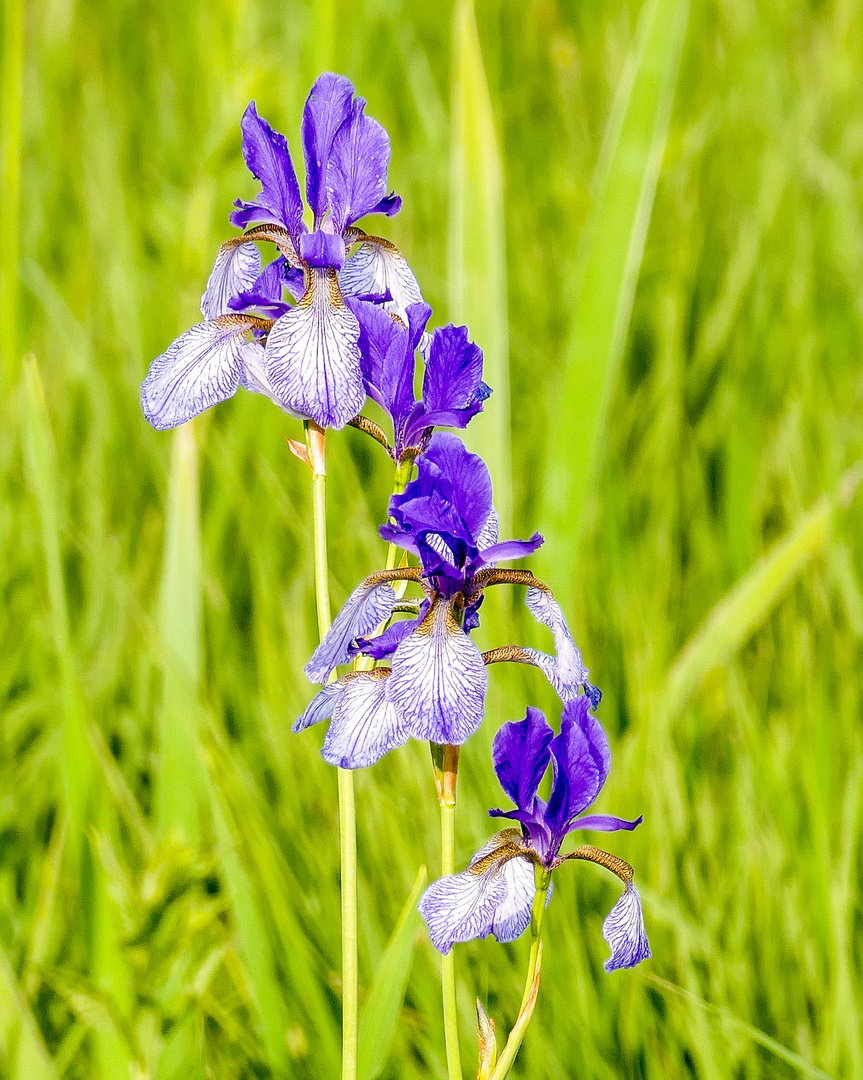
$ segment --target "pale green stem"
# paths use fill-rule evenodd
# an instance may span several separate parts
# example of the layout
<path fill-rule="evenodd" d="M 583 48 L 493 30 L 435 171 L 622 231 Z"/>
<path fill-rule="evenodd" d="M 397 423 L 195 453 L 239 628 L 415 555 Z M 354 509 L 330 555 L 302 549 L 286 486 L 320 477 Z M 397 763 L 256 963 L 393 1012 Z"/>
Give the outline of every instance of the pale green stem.
<path fill-rule="evenodd" d="M 458 747 L 444 746 L 441 775 L 438 781 L 441 816 L 442 856 L 441 864 L 442 876 L 454 874 L 456 789 L 458 762 Z M 441 957 L 442 997 L 448 1080 L 463 1080 L 460 1060 L 454 950 Z"/>
<path fill-rule="evenodd" d="M 518 1017 L 492 1075 L 490 1080 L 503 1080 L 508 1074 L 523 1040 L 532 1014 L 538 988 L 536 984 L 539 958 L 541 954 L 541 931 L 551 877 L 550 872 L 536 866 L 536 883 L 537 889 L 531 912 L 531 944 L 524 990 Z"/>
<path fill-rule="evenodd" d="M 358 1016 L 357 873 L 356 820 L 353 775 L 350 770 L 337 769 L 338 781 L 341 888 L 342 950 L 342 1080 L 357 1080 Z M 312 470 L 312 486 L 315 582 L 319 636 L 322 640 L 331 625 L 327 558 L 325 433 L 313 421 L 305 421 L 308 452 Z"/>

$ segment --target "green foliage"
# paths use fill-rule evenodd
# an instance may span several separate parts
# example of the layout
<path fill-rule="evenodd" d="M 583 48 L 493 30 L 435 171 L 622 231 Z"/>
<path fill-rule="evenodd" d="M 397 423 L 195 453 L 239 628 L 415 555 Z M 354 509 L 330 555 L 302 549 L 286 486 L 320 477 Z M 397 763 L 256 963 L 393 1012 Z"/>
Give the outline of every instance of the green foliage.
<path fill-rule="evenodd" d="M 0 324 L 0 1076 L 14 1078 L 336 1077 L 339 1058 L 339 924 L 336 777 L 318 756 L 320 733 L 288 730 L 313 691 L 300 672 L 315 639 L 308 476 L 283 441 L 302 432 L 264 400 L 242 393 L 177 436 L 155 434 L 141 418 L 136 391 L 151 359 L 192 322 L 234 196 L 257 190 L 240 158 L 238 120 L 250 97 L 298 150 L 301 102 L 322 65 L 346 72 L 392 135 L 391 182 L 406 204 L 386 230 L 411 261 L 440 324 L 464 311 L 495 333 L 495 378 L 510 370 L 511 428 L 487 438 L 503 469 L 511 454 L 513 533 L 554 528 L 543 568 L 563 597 L 602 703 L 615 763 L 600 808 L 646 820 L 615 847 L 637 869 L 654 956 L 641 970 L 605 975 L 600 927 L 616 888 L 587 866 L 560 873 L 547 915 L 542 987 L 514 1076 L 644 1079 L 863 1075 L 860 890 L 863 561 L 860 503 L 842 480 L 861 458 L 863 244 L 859 5 L 849 0 L 792 5 L 730 0 L 691 5 L 661 165 L 657 159 L 676 23 L 644 23 L 684 10 L 671 0 L 490 1 L 453 10 L 386 0 L 183 4 L 9 0 L 2 21 Z M 437 805 L 427 748 L 412 743 L 358 776 L 361 1002 L 399 1021 L 382 1078 L 444 1075 L 437 957 L 420 928 L 402 1005 L 380 987 L 409 932 L 392 935 L 420 867 L 440 864 Z M 328 444 L 333 602 L 385 559 L 376 533 L 391 482 L 389 462 L 352 429 Z M 502 798 L 488 764 L 493 732 L 532 704 L 558 709 L 536 671 L 492 672 L 489 717 L 462 753 L 456 859 L 463 864 L 491 830 L 484 811 Z M 518 1009 L 528 946 L 484 941 L 457 949 L 463 1047 L 469 1047 L 478 995 L 504 1040 Z M 604 219 L 615 227 L 616 293 L 585 273 L 585 251 L 612 254 L 589 228 Z M 613 161 L 633 168 L 626 198 L 602 201 Z M 622 110 L 620 88 L 638 69 L 652 74 L 647 90 Z M 649 226 L 643 211 L 647 157 L 659 169 Z M 515 639 L 548 645 L 517 604 Z M 606 327 L 594 369 L 579 332 Z M 620 281 L 634 286 L 629 321 L 620 319 Z M 449 285 L 456 255 L 465 281 L 461 299 Z M 544 512 L 548 492 L 579 493 Z M 630 240 L 647 227 L 640 267 Z M 479 644 L 498 643 L 487 620 Z"/>

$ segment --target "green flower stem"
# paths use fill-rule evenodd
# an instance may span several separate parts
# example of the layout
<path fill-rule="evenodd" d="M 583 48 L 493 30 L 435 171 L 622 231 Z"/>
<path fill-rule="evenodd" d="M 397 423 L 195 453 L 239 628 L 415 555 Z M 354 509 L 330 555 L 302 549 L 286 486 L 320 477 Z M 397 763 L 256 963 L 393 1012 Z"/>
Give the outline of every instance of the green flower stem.
<path fill-rule="evenodd" d="M 442 876 L 454 874 L 456 789 L 458 765 L 459 747 L 447 745 L 441 748 L 432 747 L 434 759 L 436 749 L 442 749 L 441 769 L 436 768 L 436 776 L 441 813 L 442 858 Z M 441 970 L 444 1028 L 448 1080 L 462 1080 L 459 1041 L 454 954 L 452 950 L 441 958 Z"/>
<path fill-rule="evenodd" d="M 550 872 L 538 866 L 535 868 L 537 889 L 531 912 L 531 943 L 526 980 L 518 1017 L 492 1075 L 490 1080 L 503 1080 L 508 1074 L 523 1040 L 532 1015 L 538 991 L 542 949 L 541 930 L 551 878 Z"/>
<path fill-rule="evenodd" d="M 357 1080 L 358 1018 L 357 875 L 356 819 L 353 775 L 350 770 L 337 769 L 338 781 L 341 888 L 342 950 L 342 1080 Z M 326 481 L 325 432 L 312 421 L 305 421 L 307 447 L 312 474 L 315 585 L 319 636 L 322 640 L 331 625 L 328 579 L 326 516 Z"/>

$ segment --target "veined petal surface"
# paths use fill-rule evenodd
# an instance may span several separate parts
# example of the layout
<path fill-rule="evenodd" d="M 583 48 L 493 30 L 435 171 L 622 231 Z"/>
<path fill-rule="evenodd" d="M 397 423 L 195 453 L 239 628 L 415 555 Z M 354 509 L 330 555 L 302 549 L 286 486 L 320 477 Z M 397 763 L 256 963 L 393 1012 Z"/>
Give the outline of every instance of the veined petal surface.
<path fill-rule="evenodd" d="M 308 273 L 308 288 L 296 306 L 274 324 L 268 335 L 265 358 L 267 375 L 276 396 L 289 408 L 312 419 L 322 427 L 342 428 L 359 413 L 365 400 L 358 342 L 360 333 L 359 324 L 342 299 L 335 272 L 327 269 L 311 269 Z"/>
<path fill-rule="evenodd" d="M 482 719 L 487 685 L 487 674 L 481 653 L 457 623 L 450 602 L 438 600 L 414 632 L 401 643 L 393 656 L 392 673 L 387 686 L 387 697 L 394 705 L 403 723 L 413 737 L 442 744 L 462 744 L 477 729 Z"/>
<path fill-rule="evenodd" d="M 313 211 L 316 228 L 328 210 L 326 183 L 326 172 L 335 134 L 349 117 L 354 88 L 347 78 L 333 73 L 324 73 L 315 81 L 306 100 L 302 120 L 302 136 L 306 167 L 306 192 L 309 205 Z"/>
<path fill-rule="evenodd" d="M 541 710 L 528 706 L 525 719 L 519 722 L 510 722 L 503 725 L 494 738 L 492 750 L 493 765 L 499 781 L 505 792 L 520 810 L 531 811 L 539 785 L 551 759 L 549 747 L 555 735 Z"/>
<path fill-rule="evenodd" d="M 244 292 L 250 291 L 260 276 L 262 262 L 260 253 L 255 243 L 235 240 L 229 240 L 220 247 L 204 293 L 201 299 L 201 311 L 205 318 L 211 320 L 231 312 L 230 301 Z"/>
<path fill-rule="evenodd" d="M 339 233 L 376 208 L 387 192 L 387 173 L 390 157 L 390 141 L 385 129 L 374 119 L 365 115 L 365 101 L 358 97 L 352 103 L 349 118 L 343 123 L 334 136 L 326 172 L 327 195 L 335 229 Z"/>
<path fill-rule="evenodd" d="M 386 699 L 385 691 L 390 670 L 384 668 L 366 672 L 353 672 L 343 678 L 344 689 L 337 702 L 321 751 L 325 761 L 340 768 L 353 769 L 371 766 L 391 750 L 407 741 L 409 734 L 400 721 L 395 709 Z"/>
<path fill-rule="evenodd" d="M 253 202 L 238 201 L 238 208 L 231 213 L 232 223 L 242 228 L 269 220 L 285 226 L 295 242 L 302 229 L 302 201 L 286 138 L 271 127 L 267 121 L 258 115 L 255 102 L 253 100 L 246 108 L 241 123 L 243 155 L 249 171 L 262 183 L 262 190 Z"/>
<path fill-rule="evenodd" d="M 336 617 L 330 629 L 316 649 L 304 670 L 307 677 L 313 682 L 324 683 L 337 666 L 347 662 L 351 656 L 350 646 L 355 639 L 371 633 L 377 626 L 391 615 L 396 602 L 395 591 L 389 583 L 375 584 L 362 582 L 350 595 Z"/>
<path fill-rule="evenodd" d="M 609 972 L 621 968 L 632 967 L 651 956 L 651 952 L 646 933 L 639 894 L 633 884 L 627 882 L 624 892 L 603 922 L 602 935 L 611 948 L 613 954 L 604 964 L 605 970 Z"/>
<path fill-rule="evenodd" d="M 392 299 L 385 306 L 407 323 L 407 310 L 411 305 L 424 302 L 418 282 L 404 257 L 394 245 L 385 239 L 366 236 L 345 262 L 339 273 L 339 281 L 344 295 L 368 296 L 389 294 Z"/>
<path fill-rule="evenodd" d="M 186 421 L 213 405 L 232 397 L 238 388 L 244 359 L 263 347 L 259 343 L 246 340 L 249 331 L 258 321 L 242 315 L 229 314 L 198 324 L 176 339 L 165 352 L 153 361 L 141 388 L 142 408 L 146 419 L 158 430 L 168 429 Z"/>
<path fill-rule="evenodd" d="M 544 673 L 561 698 L 566 701 L 576 697 L 580 688 L 586 684 L 588 673 L 582 662 L 581 655 L 573 640 L 560 605 L 549 592 L 543 589 L 531 587 L 527 589 L 526 604 L 536 619 L 552 631 L 556 655 L 552 657 L 535 649 L 524 650 Z"/>

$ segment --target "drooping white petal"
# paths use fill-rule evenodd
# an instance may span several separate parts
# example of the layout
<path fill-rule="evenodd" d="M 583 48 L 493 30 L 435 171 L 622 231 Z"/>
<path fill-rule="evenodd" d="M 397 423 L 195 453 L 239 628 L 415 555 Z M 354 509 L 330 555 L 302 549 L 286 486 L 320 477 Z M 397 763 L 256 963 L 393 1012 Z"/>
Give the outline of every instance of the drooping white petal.
<path fill-rule="evenodd" d="M 505 863 L 501 869 L 507 885 L 506 896 L 496 908 L 491 929 L 499 943 L 513 942 L 530 925 L 531 911 L 536 892 L 534 864 L 522 858 L 513 858 Z"/>
<path fill-rule="evenodd" d="M 308 272 L 308 287 L 298 304 L 277 321 L 268 334 L 265 356 L 265 369 L 273 393 L 287 408 L 312 419 L 322 427 L 342 428 L 360 412 L 365 399 L 358 344 L 360 333 L 359 324 L 342 299 L 335 272 L 327 268 L 311 268 Z"/>
<path fill-rule="evenodd" d="M 262 346 L 255 342 L 246 340 L 249 329 L 259 321 L 245 316 L 233 314 L 198 324 L 176 339 L 165 352 L 153 361 L 141 389 L 143 412 L 148 421 L 159 430 L 168 429 L 186 421 L 211 406 L 232 396 L 237 390 L 244 361 L 253 358 Z"/>
<path fill-rule="evenodd" d="M 651 955 L 645 927 L 639 894 L 633 884 L 627 882 L 623 893 L 604 921 L 602 931 L 603 937 L 612 949 L 612 955 L 604 964 L 605 970 L 609 972 L 621 968 L 634 966 Z"/>
<path fill-rule="evenodd" d="M 334 710 L 332 720 L 322 747 L 322 755 L 329 764 L 348 769 L 367 767 L 375 763 L 388 752 L 408 740 L 408 733 L 400 722 L 394 708 L 384 697 L 389 670 L 384 668 L 366 672 L 354 672 L 344 677 L 344 688 Z"/>
<path fill-rule="evenodd" d="M 310 703 L 304 712 L 292 725 L 292 732 L 298 733 L 313 725 L 330 718 L 334 711 L 345 686 L 345 677 L 323 687 Z"/>
<path fill-rule="evenodd" d="M 324 683 L 336 666 L 347 662 L 350 657 L 349 647 L 355 638 L 370 634 L 391 615 L 396 602 L 395 591 L 389 583 L 378 583 L 362 582 L 349 596 L 323 640 L 315 650 L 304 670 L 310 681 Z"/>
<path fill-rule="evenodd" d="M 573 699 L 587 682 L 588 672 L 582 661 L 581 655 L 573 640 L 561 608 L 549 591 L 531 586 L 527 591 L 526 604 L 536 619 L 552 631 L 555 645 L 555 657 L 534 649 L 524 649 L 525 653 L 546 675 L 549 681 L 564 701 Z"/>
<path fill-rule="evenodd" d="M 438 600 L 432 606 L 418 628 L 401 643 L 393 656 L 391 677 L 387 685 L 387 699 L 393 703 L 402 722 L 413 737 L 442 744 L 460 745 L 476 730 L 482 720 L 487 682 L 487 675 L 482 655 L 456 621 L 450 601 Z"/>
<path fill-rule="evenodd" d="M 249 290 L 261 273 L 262 262 L 260 252 L 254 243 L 236 238 L 221 244 L 204 293 L 201 300 L 201 311 L 206 319 L 214 319 L 220 315 L 230 313 L 229 301 L 241 293 Z"/>
<path fill-rule="evenodd" d="M 425 891 L 419 905 L 420 913 L 427 923 L 432 943 L 442 953 L 448 953 L 453 944 L 487 936 L 492 932 L 500 943 L 514 940 L 528 926 L 535 892 L 533 864 L 513 850 L 520 830 L 508 829 L 496 834 L 476 853 L 465 871 L 439 879 Z"/>
<path fill-rule="evenodd" d="M 419 285 L 405 258 L 392 243 L 382 238 L 366 237 L 344 264 L 339 273 L 339 281 L 343 294 L 362 296 L 390 293 L 392 299 L 384 306 L 407 323 L 406 311 L 409 306 L 423 301 Z"/>
<path fill-rule="evenodd" d="M 289 408 L 276 396 L 269 381 L 264 364 L 265 353 L 263 345 L 255 350 L 244 354 L 242 367 L 240 376 L 241 384 L 246 390 L 265 396 L 285 413 L 293 418 L 301 419 L 300 414 Z"/>

